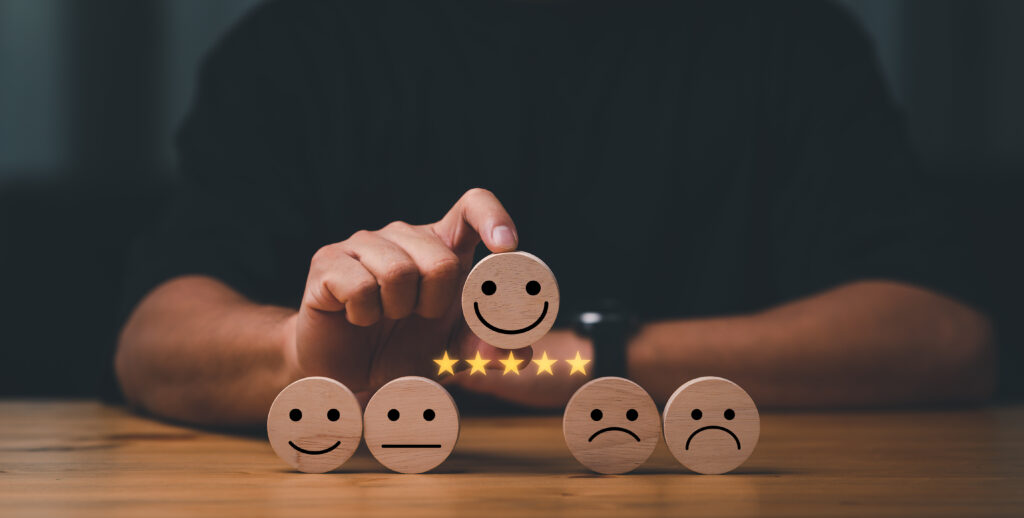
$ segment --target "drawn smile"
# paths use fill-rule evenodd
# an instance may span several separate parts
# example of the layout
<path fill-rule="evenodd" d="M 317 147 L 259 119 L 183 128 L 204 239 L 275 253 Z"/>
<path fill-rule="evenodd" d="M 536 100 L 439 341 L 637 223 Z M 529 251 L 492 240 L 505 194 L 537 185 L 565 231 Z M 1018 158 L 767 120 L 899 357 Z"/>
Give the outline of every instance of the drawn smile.
<path fill-rule="evenodd" d="M 691 440 L 699 433 L 706 430 L 721 430 L 726 432 L 733 437 L 736 443 L 738 451 L 740 448 L 740 442 L 737 436 L 731 431 L 724 427 L 712 425 L 713 426 L 706 426 L 698 429 L 691 434 L 687 440 L 685 445 L 685 449 L 688 450 L 690 445 Z"/>
<path fill-rule="evenodd" d="M 592 442 L 597 436 L 605 432 L 618 431 L 626 433 L 633 437 L 637 442 L 641 441 L 639 437 L 633 432 L 625 428 L 619 427 L 608 427 L 597 431 L 588 439 L 588 442 Z"/>
<path fill-rule="evenodd" d="M 441 448 L 441 444 L 382 444 L 381 448 Z"/>
<path fill-rule="evenodd" d="M 503 334 L 519 334 L 527 332 L 538 326 L 544 319 L 548 311 L 548 302 L 545 300 L 542 312 L 537 320 L 531 324 L 523 328 L 515 330 L 508 330 L 496 327 L 488 322 L 481 314 L 478 303 L 474 301 L 474 309 L 477 317 L 487 328 L 495 332 Z"/>
<path fill-rule="evenodd" d="M 307 450 L 300 447 L 291 441 L 287 443 L 294 449 L 304 454 L 311 455 L 317 455 L 324 454 L 328 453 L 332 451 L 340 445 L 340 441 L 338 441 L 331 446 L 325 449 L 317 451 L 315 450 Z"/>

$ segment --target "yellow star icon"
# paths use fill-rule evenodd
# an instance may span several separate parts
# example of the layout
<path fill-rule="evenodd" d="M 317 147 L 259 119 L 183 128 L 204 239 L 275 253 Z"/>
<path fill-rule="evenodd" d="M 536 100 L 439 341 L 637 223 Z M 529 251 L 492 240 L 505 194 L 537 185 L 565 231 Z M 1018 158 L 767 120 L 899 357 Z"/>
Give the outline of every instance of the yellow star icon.
<path fill-rule="evenodd" d="M 450 374 L 454 374 L 453 366 L 459 361 L 456 359 L 450 359 L 446 350 L 443 357 L 444 358 L 432 360 L 439 366 L 438 375 L 440 375 L 446 372 Z"/>
<path fill-rule="evenodd" d="M 504 375 L 512 372 L 519 376 L 519 364 L 524 360 L 516 359 L 511 350 L 507 359 L 500 359 L 499 361 L 503 364 L 505 368 L 503 374 Z"/>
<path fill-rule="evenodd" d="M 588 359 L 586 360 L 582 359 L 579 351 L 577 351 L 574 359 L 565 360 L 571 365 L 570 375 L 579 372 L 586 375 L 586 369 L 583 367 L 591 361 Z"/>
<path fill-rule="evenodd" d="M 482 358 L 478 350 L 476 353 L 475 359 L 467 360 L 466 361 L 471 367 L 470 375 L 474 374 L 478 372 L 486 376 L 485 366 L 491 361 Z"/>
<path fill-rule="evenodd" d="M 538 369 L 537 372 L 538 375 L 542 373 L 546 372 L 553 375 L 552 365 L 557 362 L 557 359 L 549 359 L 547 355 L 546 351 L 544 351 L 542 357 L 539 359 L 534 357 L 533 361 L 537 366 Z"/>

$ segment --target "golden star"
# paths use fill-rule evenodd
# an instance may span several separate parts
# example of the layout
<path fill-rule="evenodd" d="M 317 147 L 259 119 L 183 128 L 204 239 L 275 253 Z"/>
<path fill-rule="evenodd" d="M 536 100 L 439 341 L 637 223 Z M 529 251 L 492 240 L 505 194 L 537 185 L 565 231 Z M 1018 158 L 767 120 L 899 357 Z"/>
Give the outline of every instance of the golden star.
<path fill-rule="evenodd" d="M 432 360 L 439 366 L 438 375 L 440 375 L 446 372 L 450 374 L 454 374 L 453 366 L 460 360 L 454 359 L 450 359 L 446 350 L 443 357 L 444 358 Z"/>
<path fill-rule="evenodd" d="M 466 361 L 471 367 L 470 375 L 474 374 L 478 372 L 486 376 L 485 366 L 491 361 L 482 358 L 478 350 L 476 353 L 475 359 L 467 360 Z"/>
<path fill-rule="evenodd" d="M 553 375 L 552 365 L 557 362 L 557 359 L 549 359 L 547 355 L 546 351 L 544 351 L 541 359 L 534 358 L 532 362 L 536 364 L 538 369 L 537 372 L 538 375 L 542 373 L 546 372 Z"/>
<path fill-rule="evenodd" d="M 570 375 L 579 372 L 586 375 L 586 369 L 583 367 L 591 361 L 588 359 L 586 360 L 582 359 L 579 351 L 577 351 L 574 359 L 565 360 L 571 365 Z"/>
<path fill-rule="evenodd" d="M 504 375 L 512 372 L 518 375 L 519 373 L 519 364 L 524 360 L 516 359 L 511 350 L 507 359 L 501 359 L 499 360 L 505 367 L 503 374 Z"/>

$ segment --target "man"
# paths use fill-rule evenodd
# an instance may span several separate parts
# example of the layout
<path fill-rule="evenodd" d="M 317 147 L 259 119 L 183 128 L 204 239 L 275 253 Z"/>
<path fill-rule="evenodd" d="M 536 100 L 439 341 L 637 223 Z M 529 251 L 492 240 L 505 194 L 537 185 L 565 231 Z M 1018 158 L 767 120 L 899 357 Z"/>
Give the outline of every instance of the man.
<path fill-rule="evenodd" d="M 661 402 L 683 381 L 703 374 L 733 378 L 764 406 L 855 406 L 984 400 L 992 392 L 994 359 L 989 319 L 970 306 L 971 284 L 957 245 L 913 164 L 906 137 L 863 36 L 837 7 L 820 3 L 528 2 L 292 2 L 272 2 L 251 13 L 210 55 L 203 69 L 194 107 L 179 136 L 183 187 L 163 226 L 139 244 L 130 280 L 135 307 L 124 327 L 115 361 L 126 399 L 159 415 L 190 422 L 239 425 L 261 422 L 276 392 L 302 375 L 329 375 L 365 395 L 395 376 L 426 372 L 444 349 L 461 358 L 497 354 L 465 329 L 457 298 L 479 242 L 492 253 L 524 248 L 546 260 L 558 277 L 565 307 L 580 307 L 611 298 L 641 322 L 627 337 L 625 371 Z M 583 376 L 468 376 L 464 372 L 443 381 L 526 405 L 558 407 L 583 380 Z M 596 356 L 591 338 L 560 327 L 532 347 L 553 357 Z"/>

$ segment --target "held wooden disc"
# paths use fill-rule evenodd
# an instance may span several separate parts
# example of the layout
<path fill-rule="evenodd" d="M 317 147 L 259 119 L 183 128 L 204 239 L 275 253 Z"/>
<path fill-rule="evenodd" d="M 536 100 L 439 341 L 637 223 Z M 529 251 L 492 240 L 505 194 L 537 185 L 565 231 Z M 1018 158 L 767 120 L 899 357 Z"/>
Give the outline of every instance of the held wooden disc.
<path fill-rule="evenodd" d="M 309 473 L 324 473 L 338 468 L 348 460 L 357 448 L 361 438 L 363 423 L 360 405 L 351 391 L 341 383 L 325 377 L 308 377 L 293 382 L 280 392 L 271 406 L 267 420 L 267 431 L 270 444 L 277 455 L 296 470 Z"/>
<path fill-rule="evenodd" d="M 372 396 L 365 409 L 365 441 L 372 455 L 385 467 L 400 473 L 422 473 L 430 470 L 441 464 L 451 453 L 459 437 L 460 423 L 459 413 L 453 398 L 439 383 L 421 377 L 407 376 L 393 380 L 382 387 Z"/>
<path fill-rule="evenodd" d="M 482 259 L 472 270 L 467 277 L 462 294 L 462 307 L 468 327 L 486 343 L 504 349 L 517 349 L 534 344 L 550 330 L 557 316 L 560 299 L 558 286 L 553 273 L 545 263 L 535 256 L 525 252 L 513 252 L 493 254 Z"/>
<path fill-rule="evenodd" d="M 634 470 L 646 461 L 656 447 L 661 435 L 661 419 L 654 401 L 644 389 L 632 381 L 617 377 L 602 377 L 588 382 L 578 389 L 567 404 L 563 419 L 563 432 L 567 444 L 573 456 L 589 469 L 602 474 L 619 474 Z"/>
<path fill-rule="evenodd" d="M 736 384 L 726 379 L 717 377 L 702 377 L 687 382 L 678 388 L 669 399 L 664 410 L 664 430 L 667 446 L 677 460 L 692 471 L 703 474 L 722 474 L 733 470 L 745 462 L 753 452 L 758 442 L 760 430 L 760 418 L 755 404 L 748 394 Z"/>

